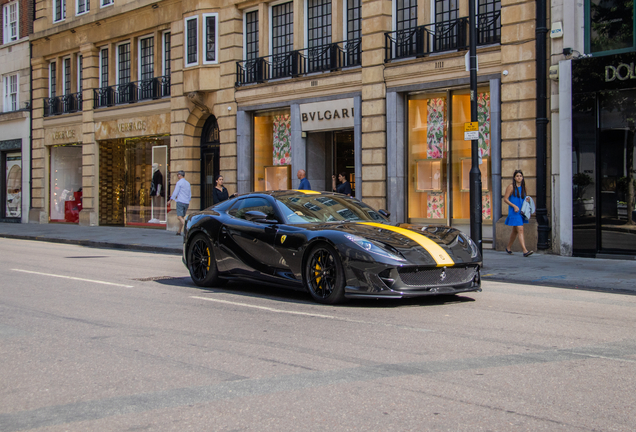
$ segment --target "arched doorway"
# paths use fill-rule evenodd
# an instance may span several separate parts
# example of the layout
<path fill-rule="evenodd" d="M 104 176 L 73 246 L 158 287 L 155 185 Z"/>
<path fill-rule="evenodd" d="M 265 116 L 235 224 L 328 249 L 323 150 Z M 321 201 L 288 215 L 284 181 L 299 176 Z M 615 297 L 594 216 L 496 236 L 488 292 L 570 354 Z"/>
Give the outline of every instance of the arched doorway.
<path fill-rule="evenodd" d="M 211 115 L 207 120 L 202 129 L 201 142 L 201 209 L 207 208 L 213 204 L 213 198 L 214 178 L 220 171 L 219 159 L 220 155 L 220 144 L 218 123 L 215 116 Z"/>

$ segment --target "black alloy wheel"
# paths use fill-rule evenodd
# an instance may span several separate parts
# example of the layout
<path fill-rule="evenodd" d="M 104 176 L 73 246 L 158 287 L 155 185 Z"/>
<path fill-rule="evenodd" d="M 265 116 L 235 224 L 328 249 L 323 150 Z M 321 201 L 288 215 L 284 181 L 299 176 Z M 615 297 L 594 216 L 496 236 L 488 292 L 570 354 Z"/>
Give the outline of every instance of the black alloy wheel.
<path fill-rule="evenodd" d="M 304 275 L 305 279 L 305 285 L 314 300 L 320 303 L 327 304 L 334 304 L 344 301 L 344 271 L 338 254 L 330 245 L 324 244 L 320 244 L 311 249 L 307 257 Z"/>
<path fill-rule="evenodd" d="M 188 249 L 187 261 L 190 274 L 193 281 L 196 285 L 204 287 L 219 286 L 224 285 L 226 281 L 218 278 L 218 271 L 212 249 L 211 241 L 204 234 L 198 234 L 190 243 Z"/>

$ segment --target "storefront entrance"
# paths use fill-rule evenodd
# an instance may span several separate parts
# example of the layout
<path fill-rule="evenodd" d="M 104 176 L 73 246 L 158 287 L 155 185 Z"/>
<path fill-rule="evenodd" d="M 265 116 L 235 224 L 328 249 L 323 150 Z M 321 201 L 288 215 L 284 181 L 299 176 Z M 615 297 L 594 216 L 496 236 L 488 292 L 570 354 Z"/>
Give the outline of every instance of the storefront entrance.
<path fill-rule="evenodd" d="M 15 221 L 19 222 L 22 215 L 22 162 L 21 151 L 16 152 L 0 152 L 0 160 L 2 176 L 0 195 L 1 199 L 4 204 L 0 210 L 0 220 Z"/>
<path fill-rule="evenodd" d="M 312 132 L 307 134 L 307 177 L 311 185 L 313 190 L 322 191 L 332 191 L 332 176 L 336 176 L 337 180 L 339 174 L 344 173 L 347 180 L 350 184 L 352 189 L 352 196 L 355 196 L 355 164 L 354 131 L 330 131 L 326 132 Z"/>
<path fill-rule="evenodd" d="M 582 256 L 594 256 L 599 253 L 630 255 L 636 255 L 636 182 L 635 178 L 636 164 L 636 85 L 621 77 L 636 59 L 632 53 L 584 60 L 573 64 L 573 147 L 572 151 L 573 195 L 573 253 Z"/>
<path fill-rule="evenodd" d="M 213 190 L 216 185 L 214 179 L 220 172 L 220 142 L 218 124 L 215 116 L 210 116 L 206 122 L 202 130 L 201 143 L 201 170 L 202 174 L 201 189 L 201 209 L 205 209 L 213 205 Z"/>
<path fill-rule="evenodd" d="M 168 160 L 169 136 L 155 137 L 107 140 L 99 141 L 100 159 L 99 220 L 100 225 L 117 225 L 166 228 L 168 188 Z"/>

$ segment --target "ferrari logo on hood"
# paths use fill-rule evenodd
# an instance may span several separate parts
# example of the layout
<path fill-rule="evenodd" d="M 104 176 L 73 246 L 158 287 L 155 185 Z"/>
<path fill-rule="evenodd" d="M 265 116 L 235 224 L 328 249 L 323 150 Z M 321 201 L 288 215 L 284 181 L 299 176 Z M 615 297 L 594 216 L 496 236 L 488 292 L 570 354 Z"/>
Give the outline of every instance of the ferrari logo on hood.
<path fill-rule="evenodd" d="M 285 241 L 287 236 L 286 235 L 282 235 L 281 238 L 281 243 L 282 245 Z"/>

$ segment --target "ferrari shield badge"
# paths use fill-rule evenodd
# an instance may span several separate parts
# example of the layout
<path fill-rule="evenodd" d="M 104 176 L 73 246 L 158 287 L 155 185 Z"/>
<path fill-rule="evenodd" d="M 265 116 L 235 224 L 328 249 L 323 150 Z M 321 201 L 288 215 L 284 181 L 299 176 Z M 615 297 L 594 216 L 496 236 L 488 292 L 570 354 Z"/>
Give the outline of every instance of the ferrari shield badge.
<path fill-rule="evenodd" d="M 282 235 L 281 238 L 281 244 L 282 244 L 284 243 L 286 239 L 286 235 Z"/>

